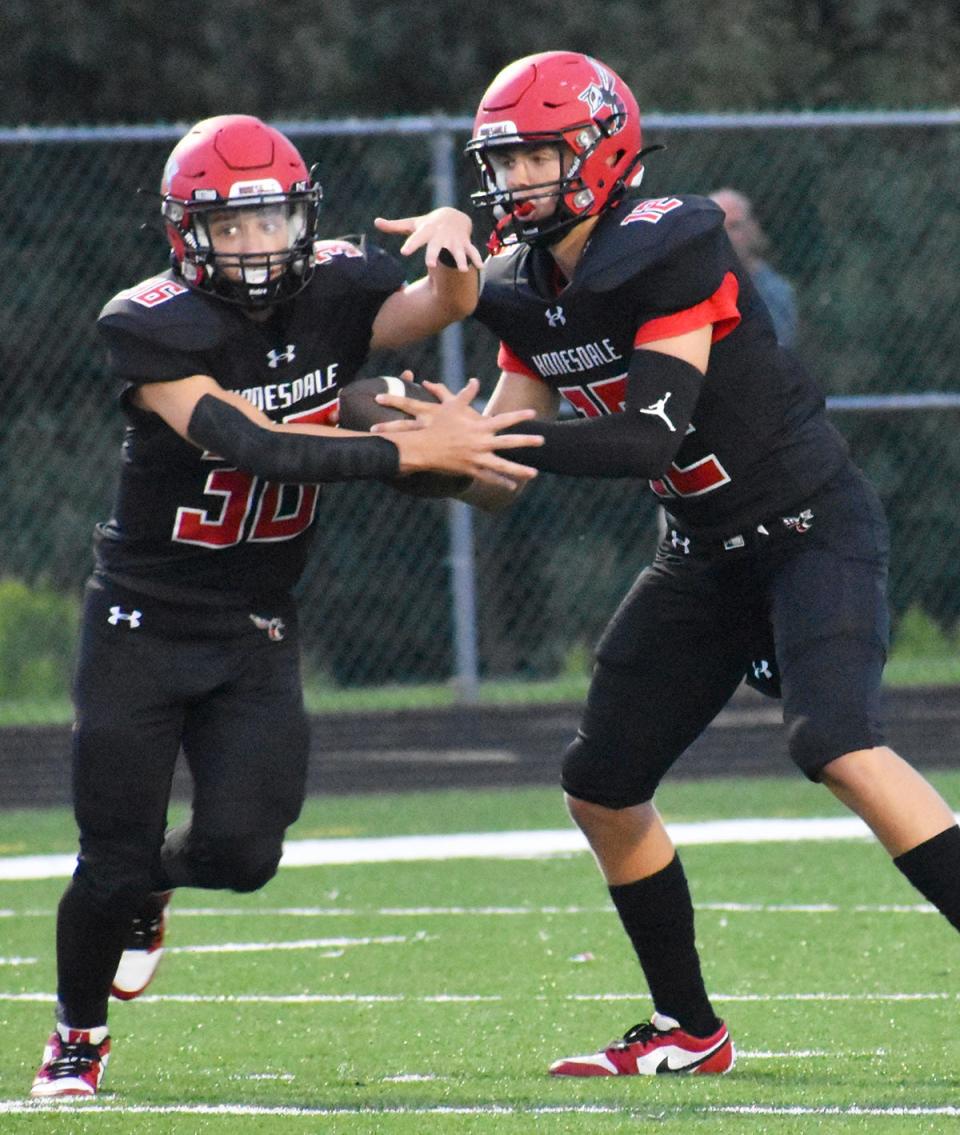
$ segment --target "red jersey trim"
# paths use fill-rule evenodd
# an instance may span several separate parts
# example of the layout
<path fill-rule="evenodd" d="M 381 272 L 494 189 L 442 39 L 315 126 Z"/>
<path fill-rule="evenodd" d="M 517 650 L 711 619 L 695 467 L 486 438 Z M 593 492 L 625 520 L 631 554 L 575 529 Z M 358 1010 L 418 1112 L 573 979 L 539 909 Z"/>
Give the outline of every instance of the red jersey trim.
<path fill-rule="evenodd" d="M 709 324 L 713 325 L 712 342 L 716 343 L 732 332 L 742 320 L 737 304 L 739 285 L 734 273 L 728 271 L 716 292 L 706 300 L 687 309 L 649 320 L 638 328 L 634 340 L 635 347 L 661 339 L 674 337 L 700 328 Z"/>
<path fill-rule="evenodd" d="M 517 356 L 507 344 L 501 341 L 498 353 L 497 363 L 500 370 L 518 373 L 542 382 L 542 377 L 525 362 Z"/>

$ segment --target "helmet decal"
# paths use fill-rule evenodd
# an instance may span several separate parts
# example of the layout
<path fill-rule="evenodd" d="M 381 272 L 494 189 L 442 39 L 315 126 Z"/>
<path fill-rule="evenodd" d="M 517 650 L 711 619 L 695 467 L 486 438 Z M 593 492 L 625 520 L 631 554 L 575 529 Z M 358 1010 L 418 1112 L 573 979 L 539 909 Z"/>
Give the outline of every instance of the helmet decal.
<path fill-rule="evenodd" d="M 627 110 L 624 102 L 617 93 L 614 76 L 598 62 L 591 60 L 596 71 L 597 81 L 591 83 L 576 96 L 587 105 L 591 117 L 595 119 L 602 118 L 613 123 L 607 127 L 607 133 L 612 135 L 620 132 L 626 124 Z"/>
<path fill-rule="evenodd" d="M 507 136 L 517 136 L 518 132 L 515 123 L 509 120 L 494 122 L 481 125 L 478 131 L 478 136 L 482 138 L 491 138 Z"/>
<path fill-rule="evenodd" d="M 228 194 L 229 199 L 253 196 L 262 196 L 281 195 L 283 190 L 279 182 L 273 178 L 267 178 L 262 180 L 238 181 L 231 185 Z"/>

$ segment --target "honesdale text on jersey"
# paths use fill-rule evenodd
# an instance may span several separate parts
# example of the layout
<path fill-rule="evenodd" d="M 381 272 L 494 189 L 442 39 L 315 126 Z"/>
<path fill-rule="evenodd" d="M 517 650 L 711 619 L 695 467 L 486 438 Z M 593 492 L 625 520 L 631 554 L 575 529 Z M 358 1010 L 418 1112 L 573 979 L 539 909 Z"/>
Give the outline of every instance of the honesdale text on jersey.
<path fill-rule="evenodd" d="M 588 371 L 624 357 L 614 347 L 609 337 L 571 348 L 545 352 L 541 354 L 533 355 L 531 360 L 543 377 L 555 376 Z"/>
<path fill-rule="evenodd" d="M 323 393 L 336 385 L 339 363 L 333 363 L 325 368 L 319 368 L 291 381 L 250 387 L 237 391 L 245 398 L 260 410 L 266 413 L 286 409 L 314 396 Z"/>

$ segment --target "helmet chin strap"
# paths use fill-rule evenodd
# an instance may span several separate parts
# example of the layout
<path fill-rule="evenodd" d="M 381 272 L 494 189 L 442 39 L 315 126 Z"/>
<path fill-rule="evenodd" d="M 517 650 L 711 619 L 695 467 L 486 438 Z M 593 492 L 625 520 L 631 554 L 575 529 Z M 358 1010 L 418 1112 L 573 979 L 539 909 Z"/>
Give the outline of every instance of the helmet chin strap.
<path fill-rule="evenodd" d="M 627 190 L 639 188 L 646 170 L 641 161 L 649 154 L 667 148 L 662 144 L 653 144 L 640 150 L 621 175 L 600 212 L 604 212 L 618 202 Z M 497 220 L 485 247 L 491 255 L 495 255 L 504 247 L 503 232 L 512 223 L 523 225 L 523 211 L 530 211 L 532 204 L 526 201 L 520 201 L 509 211 L 499 204 L 493 206 L 493 215 Z M 550 247 L 564 237 L 575 225 L 588 218 L 584 216 L 571 216 L 568 220 L 528 243 Z M 562 208 L 562 196 L 558 195 L 558 208 Z"/>
<path fill-rule="evenodd" d="M 518 211 L 505 212 L 501 206 L 494 206 L 494 214 L 501 214 L 485 246 L 491 255 L 496 255 L 504 246 L 505 242 L 502 237 L 503 230 L 513 222 L 518 222 L 522 225 L 523 218 L 518 215 Z M 571 216 L 556 227 L 552 227 L 546 232 L 536 237 L 528 238 L 523 242 L 533 246 L 549 247 L 561 240 L 574 226 L 590 218 L 586 216 Z"/>
<path fill-rule="evenodd" d="M 668 148 L 663 144 L 653 144 L 640 150 L 622 175 L 620 180 L 626 188 L 639 188 L 644 175 L 645 168 L 642 164 L 643 159 L 650 154 Z"/>
<path fill-rule="evenodd" d="M 491 255 L 496 255 L 502 248 L 504 243 L 501 237 L 503 231 L 514 219 L 514 212 L 507 212 L 499 205 L 494 207 L 494 215 L 498 217 L 495 226 L 486 243 L 486 248 Z"/>
<path fill-rule="evenodd" d="M 501 236 L 509 225 L 514 224 L 522 230 L 526 219 L 537 209 L 531 199 L 523 199 L 518 201 L 512 201 L 512 208 L 508 209 L 503 204 L 497 204 L 492 207 L 492 212 L 495 219 L 495 226 L 488 239 L 486 247 L 492 256 L 498 253 L 506 243 Z M 580 219 L 571 217 L 562 223 L 554 239 L 552 228 L 538 237 L 527 238 L 525 242 L 550 245 Z M 562 194 L 556 192 L 557 208 L 562 209 Z"/>

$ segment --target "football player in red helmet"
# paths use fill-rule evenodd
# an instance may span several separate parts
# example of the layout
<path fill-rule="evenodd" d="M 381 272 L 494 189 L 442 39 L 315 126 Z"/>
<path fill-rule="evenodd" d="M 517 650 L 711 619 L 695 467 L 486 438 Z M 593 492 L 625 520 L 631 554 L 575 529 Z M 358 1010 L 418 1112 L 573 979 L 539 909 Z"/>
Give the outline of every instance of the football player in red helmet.
<path fill-rule="evenodd" d="M 474 135 L 466 149 L 476 163 L 481 189 L 472 195 L 474 206 L 492 208 L 497 219 L 493 249 L 519 240 L 554 244 L 563 233 L 589 217 L 596 217 L 618 201 L 628 189 L 639 186 L 643 173 L 639 108 L 631 91 L 613 70 L 596 60 L 578 53 L 553 51 L 522 58 L 503 69 L 483 96 L 475 121 Z"/>
<path fill-rule="evenodd" d="M 313 247 L 316 238 L 321 187 L 312 178 L 299 152 L 281 132 L 255 118 L 243 115 L 226 115 L 199 122 L 174 148 L 165 166 L 161 186 L 163 218 L 175 265 L 189 286 L 205 290 L 246 307 L 264 307 L 296 294 L 308 284 L 314 268 Z"/>
<path fill-rule="evenodd" d="M 128 425 L 114 514 L 97 528 L 95 567 L 87 589 L 75 690 L 74 805 L 82 843 L 77 869 L 60 902 L 57 923 L 58 998 L 56 1023 L 30 1094 L 40 1098 L 96 1095 L 109 1055 L 107 998 L 134 999 L 150 982 L 161 955 L 170 892 L 181 886 L 256 891 L 276 873 L 286 827 L 296 819 L 303 801 L 309 743 L 300 677 L 296 606 L 292 592 L 307 560 L 322 482 L 392 478 L 426 469 L 493 479 L 533 477 L 535 470 L 499 456 L 519 441 L 498 431 L 532 414 L 484 418 L 470 407 L 476 380 L 455 395 L 440 384 L 431 387 L 441 402 L 420 429 L 389 440 L 334 428 L 340 389 L 354 378 L 372 348 L 410 343 L 467 314 L 476 303 L 480 256 L 470 240 L 471 218 L 452 208 L 378 223 L 380 230 L 406 236 L 401 253 L 423 249 L 428 274 L 408 286 L 400 262 L 372 244 L 317 240 L 319 190 L 294 146 L 279 131 L 248 115 L 225 115 L 198 123 L 174 148 L 163 173 L 162 210 L 174 265 L 112 298 L 98 319 Z M 191 819 L 165 833 L 171 778 L 182 746 L 195 785 Z"/>
<path fill-rule="evenodd" d="M 575 1076 L 726 1072 L 734 1065 L 734 1047 L 707 994 L 695 941 L 694 912 L 682 864 L 653 802 L 660 779 L 721 710 L 748 673 L 782 701 L 791 757 L 810 779 L 823 784 L 867 823 L 909 881 L 960 929 L 960 829 L 950 808 L 926 780 L 885 744 L 879 693 L 889 627 L 885 595 L 888 543 L 881 502 L 826 415 L 822 393 L 797 359 L 779 346 L 769 313 L 724 231 L 722 210 L 705 196 L 638 196 L 642 151 L 637 103 L 611 68 L 583 54 L 548 51 L 516 61 L 500 72 L 482 98 L 469 148 L 482 178 L 475 204 L 492 207 L 498 224 L 475 316 L 500 338 L 500 377 L 487 412 L 533 408 L 539 419 L 522 427 L 546 440 L 542 448 L 520 453 L 533 466 L 559 475 L 645 479 L 666 511 L 666 528 L 653 564 L 641 573 L 601 638 L 581 727 L 564 756 L 562 780 L 570 813 L 589 841 L 651 991 L 653 1016 L 603 1050 L 556 1061 L 552 1073 Z M 513 501 L 496 486 L 473 486 L 463 499 L 491 509 Z M 412 414 L 416 404 L 390 395 L 386 403 Z M 577 420 L 555 421 L 563 397 Z"/>

